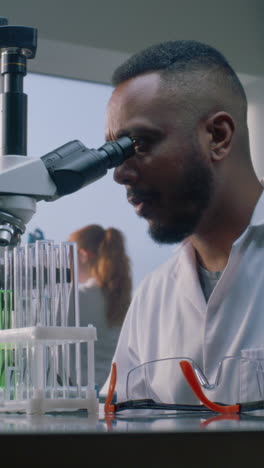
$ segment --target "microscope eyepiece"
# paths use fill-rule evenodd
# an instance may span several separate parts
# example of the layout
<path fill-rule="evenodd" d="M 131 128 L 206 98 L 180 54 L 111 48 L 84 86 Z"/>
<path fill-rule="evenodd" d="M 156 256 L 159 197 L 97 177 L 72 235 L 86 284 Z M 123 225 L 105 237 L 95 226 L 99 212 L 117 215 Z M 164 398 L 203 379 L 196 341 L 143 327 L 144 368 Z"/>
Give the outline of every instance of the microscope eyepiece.
<path fill-rule="evenodd" d="M 57 188 L 57 196 L 62 196 L 72 193 L 104 176 L 107 172 L 107 170 L 122 164 L 123 161 L 134 154 L 134 145 L 131 139 L 127 137 L 123 137 L 115 141 L 110 141 L 106 143 L 98 149 L 88 149 L 79 140 L 74 140 L 41 157 L 44 164 Z"/>
<path fill-rule="evenodd" d="M 106 143 L 97 150 L 100 152 L 105 152 L 109 158 L 108 161 L 109 165 L 108 168 L 112 168 L 122 164 L 123 161 L 134 154 L 135 150 L 134 145 L 131 139 L 127 137 L 122 137 L 115 141 L 110 141 Z"/>
<path fill-rule="evenodd" d="M 45 155 L 39 159 L 33 158 L 21 158 L 27 155 L 27 96 L 23 91 L 23 80 L 26 73 L 27 60 L 35 57 L 37 46 L 37 29 L 21 26 L 13 26 L 8 24 L 8 19 L 0 16 L 0 47 L 1 109 L 0 118 L 1 122 L 0 137 L 1 144 L 0 151 L 0 238 L 0 246 L 8 246 L 12 247 L 19 244 L 28 222 L 36 210 L 36 203 L 41 200 L 53 201 L 65 195 L 73 193 L 104 176 L 108 170 L 121 164 L 126 159 L 134 154 L 134 145 L 131 139 L 127 137 L 123 137 L 115 141 L 109 141 L 97 149 L 88 149 L 80 141 L 76 140 L 70 142 Z"/>

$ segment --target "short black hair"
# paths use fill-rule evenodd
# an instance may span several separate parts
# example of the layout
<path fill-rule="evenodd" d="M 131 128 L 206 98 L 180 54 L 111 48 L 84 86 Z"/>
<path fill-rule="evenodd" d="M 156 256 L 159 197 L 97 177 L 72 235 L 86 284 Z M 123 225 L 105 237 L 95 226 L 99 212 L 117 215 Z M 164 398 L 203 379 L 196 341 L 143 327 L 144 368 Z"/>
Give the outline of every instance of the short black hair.
<path fill-rule="evenodd" d="M 207 44 L 192 40 L 177 40 L 164 42 L 151 46 L 133 55 L 116 69 L 112 76 L 112 82 L 115 87 L 127 80 L 142 74 L 154 71 L 160 71 L 161 76 L 166 77 L 166 76 L 175 74 L 175 72 L 183 72 L 205 70 L 214 70 L 220 72 L 219 75 L 228 77 L 232 88 L 246 100 L 246 97 L 244 89 L 236 73 L 222 53 L 213 47 Z"/>

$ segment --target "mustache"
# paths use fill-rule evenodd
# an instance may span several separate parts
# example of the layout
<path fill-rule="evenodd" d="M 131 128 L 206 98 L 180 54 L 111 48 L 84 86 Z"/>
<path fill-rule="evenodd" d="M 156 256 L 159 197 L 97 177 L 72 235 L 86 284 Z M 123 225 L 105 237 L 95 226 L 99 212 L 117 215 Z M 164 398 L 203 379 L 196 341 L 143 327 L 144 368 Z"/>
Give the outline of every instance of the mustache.
<path fill-rule="evenodd" d="M 154 201 L 158 199 L 158 192 L 154 191 L 146 190 L 142 189 L 128 188 L 126 194 L 128 202 L 132 204 L 138 203 L 144 201 Z"/>

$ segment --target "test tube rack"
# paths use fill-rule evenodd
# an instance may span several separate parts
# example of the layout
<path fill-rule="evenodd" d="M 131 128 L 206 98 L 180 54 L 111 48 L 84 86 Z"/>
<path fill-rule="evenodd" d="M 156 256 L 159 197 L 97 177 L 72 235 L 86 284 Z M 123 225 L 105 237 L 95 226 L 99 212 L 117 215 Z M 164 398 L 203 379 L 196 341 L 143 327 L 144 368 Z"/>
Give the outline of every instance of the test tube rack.
<path fill-rule="evenodd" d="M 11 249 L 7 247 L 0 247 L 0 268 L 2 273 L 0 283 L 0 412 L 19 412 L 31 414 L 41 414 L 57 411 L 70 411 L 84 409 L 93 414 L 98 413 L 99 405 L 95 384 L 94 343 L 97 339 L 95 327 L 91 324 L 86 327 L 79 326 L 78 275 L 77 252 L 75 243 L 62 242 L 57 245 L 50 241 L 37 241 L 33 244 L 28 244 Z M 81 362 L 80 346 L 83 342 L 87 347 L 87 362 Z M 71 375 L 72 363 L 75 369 L 74 382 Z M 71 326 L 69 326 L 69 312 L 71 316 Z"/>

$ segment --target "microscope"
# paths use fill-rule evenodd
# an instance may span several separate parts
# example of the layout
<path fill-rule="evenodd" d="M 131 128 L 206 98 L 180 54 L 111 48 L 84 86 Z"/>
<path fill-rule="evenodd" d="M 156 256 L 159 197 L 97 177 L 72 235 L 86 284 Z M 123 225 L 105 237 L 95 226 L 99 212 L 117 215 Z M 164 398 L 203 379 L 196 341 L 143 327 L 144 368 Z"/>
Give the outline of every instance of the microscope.
<path fill-rule="evenodd" d="M 1 114 L 0 131 L 0 246 L 14 246 L 19 245 L 27 224 L 36 211 L 37 201 L 54 201 L 65 195 L 71 194 L 102 177 L 106 174 L 108 169 L 118 166 L 126 159 L 134 154 L 134 148 L 132 140 L 126 136 L 114 141 L 110 141 L 97 149 L 88 149 L 78 140 L 71 141 L 38 159 L 27 156 L 27 96 L 23 91 L 23 79 L 27 72 L 27 60 L 35 57 L 37 46 L 37 32 L 35 28 L 9 25 L 7 18 L 0 18 L 0 55 L 2 88 L 0 95 L 0 110 Z"/>

